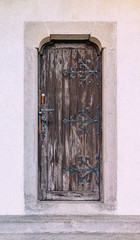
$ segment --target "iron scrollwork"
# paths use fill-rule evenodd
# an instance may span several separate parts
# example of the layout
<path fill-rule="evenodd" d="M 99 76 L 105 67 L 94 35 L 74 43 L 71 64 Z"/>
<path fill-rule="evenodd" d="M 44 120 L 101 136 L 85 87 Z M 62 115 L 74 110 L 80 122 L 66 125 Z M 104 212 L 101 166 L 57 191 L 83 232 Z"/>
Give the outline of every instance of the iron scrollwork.
<path fill-rule="evenodd" d="M 63 121 L 64 124 L 70 123 L 70 126 L 75 126 L 75 124 L 79 123 L 78 128 L 79 128 L 78 133 L 78 135 L 83 135 L 84 133 L 86 134 L 90 134 L 91 132 L 92 131 L 88 130 L 89 125 L 94 124 L 96 127 L 97 131 L 97 135 L 99 135 L 99 122 L 100 112 L 100 108 L 99 104 L 96 108 L 97 114 L 94 118 L 92 118 L 87 114 L 91 111 L 90 110 L 89 108 L 86 108 L 84 112 L 82 108 L 79 108 L 78 111 L 78 115 L 77 119 L 75 119 L 75 115 L 71 115 L 69 119 L 64 118 Z"/>
<path fill-rule="evenodd" d="M 98 88 L 100 84 L 99 79 L 100 81 L 99 77 L 100 67 L 100 56 L 97 56 L 96 62 L 97 62 L 96 68 L 92 70 L 88 65 L 91 61 L 92 60 L 86 59 L 84 63 L 83 59 L 79 59 L 78 61 L 79 65 L 79 69 L 76 70 L 75 67 L 71 67 L 70 71 L 66 70 L 63 70 L 63 75 L 65 76 L 70 75 L 70 78 L 74 79 L 76 75 L 79 75 L 80 81 L 79 80 L 79 85 L 83 85 L 83 84 L 85 81 L 87 86 L 88 85 L 92 82 L 89 79 L 90 76 L 93 75 L 96 77 L 97 82 L 97 86 Z M 87 70 L 83 70 L 84 67 Z M 84 78 L 83 75 L 86 75 Z"/>
<path fill-rule="evenodd" d="M 65 173 L 69 171 L 71 176 L 74 176 L 77 171 L 78 173 L 78 184 L 83 183 L 84 179 L 88 184 L 89 182 L 90 184 L 91 180 L 89 177 L 91 173 L 94 173 L 96 176 L 97 178 L 96 183 L 99 187 L 100 181 L 100 155 L 98 154 L 97 153 L 96 158 L 97 162 L 95 166 L 93 167 L 92 167 L 89 165 L 90 159 L 89 157 L 85 157 L 85 159 L 84 161 L 82 156 L 79 156 L 77 160 L 78 160 L 78 167 L 80 168 L 76 168 L 74 164 L 70 164 L 69 168 L 63 168 L 63 173 Z"/>

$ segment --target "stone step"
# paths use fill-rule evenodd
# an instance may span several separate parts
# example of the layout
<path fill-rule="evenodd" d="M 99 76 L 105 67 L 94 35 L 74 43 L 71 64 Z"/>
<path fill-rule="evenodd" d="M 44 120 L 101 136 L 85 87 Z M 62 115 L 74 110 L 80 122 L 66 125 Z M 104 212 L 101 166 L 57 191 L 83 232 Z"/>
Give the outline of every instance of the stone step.
<path fill-rule="evenodd" d="M 44 234 L 0 234 L 0 240 L 140 240 L 140 234 L 119 234 L 121 233 L 115 234 L 95 233 L 90 233 L 92 234 L 84 233 L 66 234 L 61 233 L 57 234 L 56 233 L 52 234 L 46 233 Z"/>
<path fill-rule="evenodd" d="M 26 215 L 24 216 L 0 216 L 0 239 L 9 240 L 13 239 L 16 240 L 32 239 L 37 240 L 37 239 L 42 240 L 72 239 L 89 240 L 93 239 L 102 240 L 125 240 L 129 239 L 140 240 L 140 216 L 113 216 L 107 215 L 83 216 L 61 216 L 31 215 Z"/>

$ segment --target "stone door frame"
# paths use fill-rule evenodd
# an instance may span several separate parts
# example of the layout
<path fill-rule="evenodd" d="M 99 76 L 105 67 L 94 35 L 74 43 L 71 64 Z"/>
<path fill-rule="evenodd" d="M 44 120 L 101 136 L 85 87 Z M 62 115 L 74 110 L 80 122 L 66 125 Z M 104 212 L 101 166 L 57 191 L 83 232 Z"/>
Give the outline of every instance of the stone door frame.
<path fill-rule="evenodd" d="M 34 214 L 67 215 L 65 214 L 79 215 L 84 214 L 89 215 L 98 214 L 115 213 L 117 206 L 116 198 L 117 200 L 117 93 L 116 95 L 117 87 L 117 82 L 116 43 L 116 22 L 26 22 L 24 28 L 24 106 L 24 187 L 25 209 L 25 213 L 30 214 Z M 37 200 L 38 180 L 38 117 L 37 113 L 38 107 L 38 52 L 43 44 L 55 39 L 56 40 L 88 40 L 95 43 L 103 52 L 103 58 L 102 62 L 103 66 L 102 75 L 102 95 L 103 115 L 102 126 L 103 172 L 103 196 L 101 202 L 83 201 L 80 202 L 76 201 L 51 201 L 41 202 Z"/>

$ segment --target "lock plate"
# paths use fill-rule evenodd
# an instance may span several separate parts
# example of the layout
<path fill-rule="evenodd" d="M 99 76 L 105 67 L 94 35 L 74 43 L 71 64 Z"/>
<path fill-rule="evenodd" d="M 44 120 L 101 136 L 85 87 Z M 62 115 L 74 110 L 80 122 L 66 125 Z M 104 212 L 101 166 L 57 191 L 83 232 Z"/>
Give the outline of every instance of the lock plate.
<path fill-rule="evenodd" d="M 45 132 L 46 128 L 46 124 L 47 125 L 54 123 L 52 120 L 47 119 L 47 118 L 44 112 L 52 112 L 55 110 L 53 109 L 40 109 L 39 108 L 38 113 L 41 117 L 41 132 Z"/>

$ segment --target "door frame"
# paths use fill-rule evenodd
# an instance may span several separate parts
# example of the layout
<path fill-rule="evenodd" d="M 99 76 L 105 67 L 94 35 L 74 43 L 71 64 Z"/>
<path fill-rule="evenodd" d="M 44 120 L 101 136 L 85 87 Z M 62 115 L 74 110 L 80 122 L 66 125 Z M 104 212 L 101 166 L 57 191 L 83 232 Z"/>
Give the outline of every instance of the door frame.
<path fill-rule="evenodd" d="M 25 80 L 24 85 L 24 186 L 25 208 L 25 212 L 29 214 L 39 213 L 40 214 L 77 214 L 103 214 L 112 212 L 115 213 L 117 205 L 116 198 L 117 200 L 117 112 L 116 85 L 117 81 L 116 58 L 116 22 L 76 22 L 72 23 L 66 22 L 30 23 L 30 22 L 25 24 L 24 41 L 24 76 Z M 42 202 L 38 201 L 37 195 L 38 173 L 38 160 L 37 156 L 38 142 L 38 119 L 37 115 L 38 105 L 38 72 L 37 65 L 38 59 L 37 57 L 42 45 L 46 42 L 54 39 L 55 40 L 69 39 L 74 40 L 88 40 L 97 44 L 103 51 L 102 84 L 102 104 L 103 108 L 102 119 L 102 130 L 103 168 L 103 196 L 100 202 L 89 201 L 83 202 L 68 202 L 64 201 Z"/>

